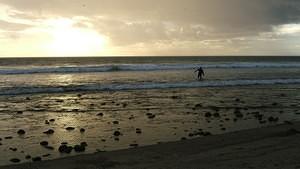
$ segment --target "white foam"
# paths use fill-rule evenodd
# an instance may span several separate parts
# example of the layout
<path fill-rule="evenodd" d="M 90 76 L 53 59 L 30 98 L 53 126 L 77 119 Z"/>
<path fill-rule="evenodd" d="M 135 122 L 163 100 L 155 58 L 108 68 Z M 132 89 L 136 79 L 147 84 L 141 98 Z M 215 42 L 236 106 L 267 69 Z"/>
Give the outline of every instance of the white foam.
<path fill-rule="evenodd" d="M 61 93 L 65 92 L 88 91 L 113 91 L 130 90 L 153 89 L 159 89 L 182 88 L 190 88 L 213 87 L 223 87 L 236 86 L 259 85 L 263 85 L 286 84 L 300 84 L 300 79 L 269 79 L 267 80 L 225 80 L 203 81 L 188 82 L 176 83 L 149 83 L 127 84 L 105 84 L 107 85 L 94 84 L 74 86 L 60 86 L 54 87 L 40 86 L 36 87 L 32 86 L 25 87 L 21 87 L 1 88 L 0 91 L 0 95 L 19 95 L 26 94 L 49 93 Z"/>
<path fill-rule="evenodd" d="M 176 70 L 195 69 L 200 65 L 204 68 L 225 68 L 223 69 L 230 68 L 300 68 L 300 63 L 296 62 L 275 63 L 263 62 L 230 62 L 228 63 L 206 64 L 147 64 L 127 64 L 107 65 L 103 65 L 81 66 L 57 67 L 48 67 L 14 68 L 6 68 L 4 67 L 0 68 L 0 74 L 6 75 L 15 74 L 26 74 L 47 73 L 77 73 L 100 72 L 124 71 L 144 71 L 167 70 Z"/>

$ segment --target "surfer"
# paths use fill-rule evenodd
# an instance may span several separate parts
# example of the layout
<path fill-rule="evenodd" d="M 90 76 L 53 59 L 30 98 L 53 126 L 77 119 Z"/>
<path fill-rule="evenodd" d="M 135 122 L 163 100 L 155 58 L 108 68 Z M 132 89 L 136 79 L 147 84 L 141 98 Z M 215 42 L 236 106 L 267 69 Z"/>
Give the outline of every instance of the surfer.
<path fill-rule="evenodd" d="M 204 73 L 204 69 L 203 71 L 202 67 L 200 67 L 194 72 L 198 72 L 198 80 L 202 80 L 203 79 L 202 76 L 206 75 Z"/>

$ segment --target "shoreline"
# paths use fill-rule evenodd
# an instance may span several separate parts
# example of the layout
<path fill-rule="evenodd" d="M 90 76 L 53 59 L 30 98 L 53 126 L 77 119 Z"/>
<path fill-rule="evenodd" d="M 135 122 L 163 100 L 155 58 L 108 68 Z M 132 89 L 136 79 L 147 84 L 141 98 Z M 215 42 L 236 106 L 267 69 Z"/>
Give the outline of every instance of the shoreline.
<path fill-rule="evenodd" d="M 225 169 L 240 168 L 300 168 L 300 141 L 299 143 L 300 135 L 297 131 L 300 131 L 300 121 L 293 124 L 282 124 L 276 126 L 252 129 L 217 135 L 181 141 L 165 143 L 142 147 L 115 151 L 81 155 L 46 161 L 31 163 L 26 163 L 15 165 L 1 166 L 0 169 L 26 169 L 33 168 L 54 169 L 58 168 L 69 169 L 92 169 L 111 168 L 118 169 L 163 168 L 178 169 L 183 168 L 187 169 L 191 168 L 221 168 Z"/>

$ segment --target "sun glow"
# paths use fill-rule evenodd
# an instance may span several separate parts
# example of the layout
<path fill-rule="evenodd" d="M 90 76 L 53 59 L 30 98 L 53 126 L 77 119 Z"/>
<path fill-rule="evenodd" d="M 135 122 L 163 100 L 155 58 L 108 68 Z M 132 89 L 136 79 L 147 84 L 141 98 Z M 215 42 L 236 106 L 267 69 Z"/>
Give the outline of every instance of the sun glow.
<path fill-rule="evenodd" d="M 50 29 L 52 39 L 48 47 L 49 54 L 55 56 L 90 56 L 101 55 L 107 43 L 107 38 L 92 29 L 88 28 L 74 27 L 73 24 L 75 23 L 71 20 L 60 19 L 62 20 L 58 20 L 50 21 L 50 24 L 54 26 Z"/>

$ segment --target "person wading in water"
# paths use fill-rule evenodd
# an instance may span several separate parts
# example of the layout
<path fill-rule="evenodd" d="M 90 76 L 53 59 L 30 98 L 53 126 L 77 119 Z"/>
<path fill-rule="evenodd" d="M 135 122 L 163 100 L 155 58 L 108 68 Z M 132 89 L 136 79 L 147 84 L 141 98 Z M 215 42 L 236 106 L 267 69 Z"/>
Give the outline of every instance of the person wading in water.
<path fill-rule="evenodd" d="M 198 72 L 198 80 L 203 80 L 202 76 L 206 75 L 204 73 L 204 69 L 203 71 L 202 67 L 200 67 L 194 72 Z"/>

